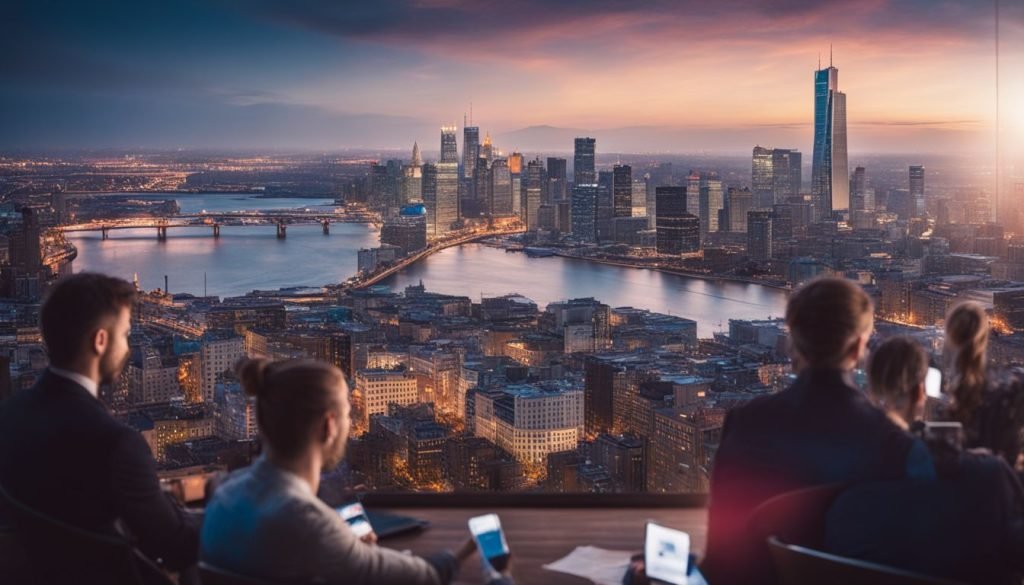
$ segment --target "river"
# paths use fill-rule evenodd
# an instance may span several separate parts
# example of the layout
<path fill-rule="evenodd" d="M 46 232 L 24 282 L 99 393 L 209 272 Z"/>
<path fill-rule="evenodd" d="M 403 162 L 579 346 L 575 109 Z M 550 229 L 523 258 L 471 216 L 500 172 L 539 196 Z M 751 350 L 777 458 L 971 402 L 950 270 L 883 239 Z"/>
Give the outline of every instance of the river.
<path fill-rule="evenodd" d="M 79 248 L 74 271 L 96 270 L 131 279 L 136 272 L 144 289 L 162 288 L 164 275 L 168 275 L 170 291 L 203 294 L 205 284 L 208 294 L 223 296 L 240 295 L 252 290 L 299 286 L 319 286 L 342 281 L 356 272 L 356 250 L 378 245 L 378 232 L 367 224 L 332 223 L 330 235 L 323 235 L 319 225 L 290 225 L 285 240 L 276 239 L 274 226 L 222 227 L 220 239 L 214 239 L 209 228 L 171 228 L 166 241 L 157 241 L 155 230 L 113 230 L 105 242 L 97 232 L 71 234 L 70 240 Z M 442 251 L 405 269 L 382 282 L 398 290 L 422 280 L 428 290 L 474 298 L 517 292 L 535 301 L 541 307 L 552 301 L 578 297 L 594 297 L 612 306 L 631 306 L 696 319 L 700 336 L 709 336 L 733 318 L 754 319 L 783 315 L 786 292 L 753 284 L 707 281 L 647 270 L 617 267 L 560 257 L 534 258 L 479 244 L 469 244 Z M 330 206 L 332 202 L 320 199 L 263 199 L 243 195 L 201 194 L 193 195 L 160 195 L 153 198 L 176 197 L 183 213 Z"/>

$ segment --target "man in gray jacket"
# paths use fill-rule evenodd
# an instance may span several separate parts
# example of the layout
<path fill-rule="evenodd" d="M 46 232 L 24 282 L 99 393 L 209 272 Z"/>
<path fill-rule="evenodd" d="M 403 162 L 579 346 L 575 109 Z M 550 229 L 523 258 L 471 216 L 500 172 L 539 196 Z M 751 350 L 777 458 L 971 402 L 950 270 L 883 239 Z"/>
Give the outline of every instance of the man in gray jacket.
<path fill-rule="evenodd" d="M 349 391 L 340 370 L 328 364 L 309 360 L 284 361 L 250 360 L 239 365 L 239 375 L 246 392 L 257 397 L 257 413 L 265 454 L 248 468 L 238 471 L 217 489 L 207 510 L 200 538 L 200 559 L 211 565 L 246 576 L 275 582 L 395 585 L 445 585 L 451 582 L 461 563 L 474 553 L 475 545 L 470 539 L 456 552 L 445 551 L 426 557 L 412 556 L 364 542 L 354 534 L 338 512 L 316 497 L 321 470 L 335 467 L 342 459 L 350 428 Z M 510 583 L 509 579 L 485 567 L 490 583 Z"/>

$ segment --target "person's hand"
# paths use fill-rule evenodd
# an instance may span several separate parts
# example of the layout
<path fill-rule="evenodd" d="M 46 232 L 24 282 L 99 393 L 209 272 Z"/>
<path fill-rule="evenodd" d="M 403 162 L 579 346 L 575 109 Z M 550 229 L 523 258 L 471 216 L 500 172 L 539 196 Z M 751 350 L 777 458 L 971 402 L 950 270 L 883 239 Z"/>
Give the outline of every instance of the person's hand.
<path fill-rule="evenodd" d="M 623 579 L 623 585 L 650 585 L 650 580 L 646 577 L 645 568 L 644 555 L 641 553 L 632 556 L 631 560 Z"/>
<path fill-rule="evenodd" d="M 376 545 L 378 541 L 378 538 L 375 532 L 372 531 L 360 537 L 360 540 L 364 543 L 370 545 Z"/>
<path fill-rule="evenodd" d="M 454 554 L 457 561 L 461 564 L 475 553 L 477 546 L 475 540 L 472 538 L 468 538 Z"/>

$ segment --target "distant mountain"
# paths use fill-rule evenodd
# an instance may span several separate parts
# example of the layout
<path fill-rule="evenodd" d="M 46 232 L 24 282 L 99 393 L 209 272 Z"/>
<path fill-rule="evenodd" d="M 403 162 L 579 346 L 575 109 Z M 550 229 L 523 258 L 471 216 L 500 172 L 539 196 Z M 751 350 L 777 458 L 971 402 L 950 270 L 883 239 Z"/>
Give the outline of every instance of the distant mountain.
<path fill-rule="evenodd" d="M 514 150 L 523 151 L 540 151 L 547 152 L 572 151 L 574 147 L 574 138 L 584 136 L 592 136 L 587 129 L 562 128 L 549 125 L 537 125 L 499 134 L 495 138 L 495 142 L 503 151 L 510 152 Z"/>

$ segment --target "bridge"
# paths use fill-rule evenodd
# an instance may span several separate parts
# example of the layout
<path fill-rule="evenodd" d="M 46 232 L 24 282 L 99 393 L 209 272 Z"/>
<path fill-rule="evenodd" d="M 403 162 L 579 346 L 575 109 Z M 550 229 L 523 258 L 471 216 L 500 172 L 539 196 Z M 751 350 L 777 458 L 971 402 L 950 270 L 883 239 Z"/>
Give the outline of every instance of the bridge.
<path fill-rule="evenodd" d="M 425 249 L 408 256 L 378 272 L 353 279 L 342 287 L 359 290 L 372 286 L 426 257 L 444 249 L 496 236 L 524 233 L 525 229 L 520 223 L 489 229 L 483 228 L 460 232 L 434 242 Z"/>
<path fill-rule="evenodd" d="M 109 232 L 113 230 L 140 229 L 155 229 L 158 240 L 166 240 L 169 228 L 210 227 L 214 238 L 219 238 L 221 226 L 260 225 L 274 224 L 277 228 L 276 232 L 277 238 L 282 239 L 287 236 L 287 225 L 317 223 L 321 224 L 324 234 L 330 234 L 330 223 L 380 223 L 380 216 L 375 213 L 362 210 L 340 212 L 307 212 L 291 210 L 282 211 L 205 213 L 189 215 L 177 215 L 169 217 L 151 217 L 95 221 L 86 223 L 60 226 L 54 229 L 64 233 L 100 231 L 104 240 L 109 239 Z"/>

